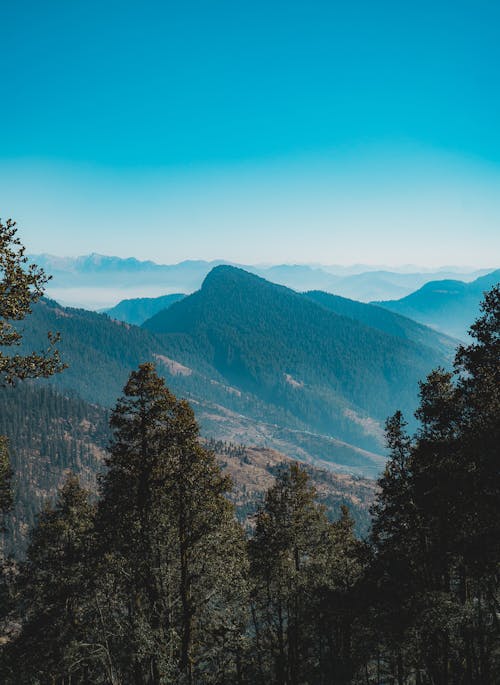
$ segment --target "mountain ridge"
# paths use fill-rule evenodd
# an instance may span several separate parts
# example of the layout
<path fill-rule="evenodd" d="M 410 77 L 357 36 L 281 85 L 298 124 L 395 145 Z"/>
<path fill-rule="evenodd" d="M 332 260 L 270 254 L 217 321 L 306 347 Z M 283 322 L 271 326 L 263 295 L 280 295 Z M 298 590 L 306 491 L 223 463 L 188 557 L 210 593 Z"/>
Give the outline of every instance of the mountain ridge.
<path fill-rule="evenodd" d="M 500 268 L 468 283 L 460 280 L 444 279 L 427 283 L 418 290 L 399 300 L 393 301 L 380 301 L 371 303 L 399 313 L 462 340 L 466 340 L 469 326 L 479 316 L 479 307 L 484 292 L 500 281 Z"/>

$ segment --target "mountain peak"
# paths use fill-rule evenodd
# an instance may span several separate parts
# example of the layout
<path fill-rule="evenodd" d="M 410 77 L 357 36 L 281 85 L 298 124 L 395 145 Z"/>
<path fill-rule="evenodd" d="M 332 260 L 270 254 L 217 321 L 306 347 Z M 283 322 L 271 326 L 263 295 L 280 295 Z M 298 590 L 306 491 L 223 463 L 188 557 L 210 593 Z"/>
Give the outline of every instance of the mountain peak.
<path fill-rule="evenodd" d="M 202 289 L 214 282 L 222 280 L 227 281 L 225 280 L 243 281 L 246 279 L 253 279 L 263 281 L 265 280 L 249 272 L 242 268 L 226 264 L 221 264 L 212 268 L 205 278 L 202 284 Z"/>

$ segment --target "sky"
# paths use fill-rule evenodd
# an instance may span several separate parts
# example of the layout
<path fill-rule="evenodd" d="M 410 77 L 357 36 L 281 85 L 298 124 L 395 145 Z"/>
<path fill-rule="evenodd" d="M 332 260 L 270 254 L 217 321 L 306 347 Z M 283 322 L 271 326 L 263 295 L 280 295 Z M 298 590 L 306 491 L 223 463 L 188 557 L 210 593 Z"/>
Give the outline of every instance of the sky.
<path fill-rule="evenodd" d="M 407 264 L 494 267 L 500 264 L 500 4 L 497 0 L 412 2 L 256 0 L 160 2 L 53 0 L 48 3 L 21 1 L 0 3 L 2 34 L 0 133 L 0 217 L 15 217 L 28 252 L 76 255 L 94 252 L 171 263 L 186 259 L 223 259 L 244 263 Z"/>

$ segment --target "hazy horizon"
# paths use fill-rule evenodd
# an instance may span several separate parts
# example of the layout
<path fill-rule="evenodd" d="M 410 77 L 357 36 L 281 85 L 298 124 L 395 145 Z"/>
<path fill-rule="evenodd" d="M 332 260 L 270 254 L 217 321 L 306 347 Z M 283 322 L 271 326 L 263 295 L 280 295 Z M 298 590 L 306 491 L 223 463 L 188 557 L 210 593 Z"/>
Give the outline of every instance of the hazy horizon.
<path fill-rule="evenodd" d="M 200 288 L 205 277 L 211 269 L 220 264 L 229 264 L 247 270 L 273 282 L 281 284 L 298 291 L 322 290 L 362 301 L 398 299 L 421 287 L 427 281 L 452 278 L 469 282 L 497 268 L 479 269 L 461 266 L 445 266 L 435 269 L 423 268 L 413 264 L 401 268 L 385 265 L 366 265 L 278 264 L 243 264 L 222 260 L 211 261 L 191 260 L 174 264 L 160 264 L 152 260 L 140 262 L 130 257 L 124 261 L 134 260 L 134 265 L 128 270 L 126 264 L 120 263 L 116 269 L 113 261 L 121 257 L 93 254 L 75 257 L 42 254 L 30 256 L 32 261 L 42 266 L 48 274 L 53 274 L 54 278 L 48 283 L 46 295 L 63 305 L 98 310 L 110 308 L 123 299 L 152 298 L 179 292 L 188 294 Z M 103 258 L 104 264 L 95 269 L 84 260 L 95 257 Z M 136 266 L 144 262 L 147 268 L 141 269 Z M 149 268 L 152 262 L 159 270 Z"/>
<path fill-rule="evenodd" d="M 151 262 L 158 266 L 176 266 L 183 263 L 198 262 L 230 264 L 243 267 L 250 266 L 258 268 L 269 268 L 281 266 L 299 266 L 322 269 L 329 269 L 343 271 L 348 271 L 352 273 L 362 273 L 366 271 L 389 271 L 397 273 L 426 273 L 449 272 L 466 273 L 480 271 L 492 271 L 498 269 L 497 265 L 480 266 L 472 264 L 439 264 L 435 266 L 431 265 L 408 263 L 376 263 L 364 262 L 334 263 L 306 261 L 272 261 L 250 262 L 238 262 L 222 257 L 216 257 L 212 259 L 196 258 L 188 258 L 167 263 L 160 261 L 155 256 L 140 258 L 133 254 L 106 254 L 94 251 L 86 253 L 59 253 L 43 252 L 35 253 L 29 250 L 28 255 L 30 259 L 36 260 L 37 257 L 52 258 L 63 260 L 75 260 L 93 257 L 101 257 L 107 259 L 134 260 L 143 263 Z"/>

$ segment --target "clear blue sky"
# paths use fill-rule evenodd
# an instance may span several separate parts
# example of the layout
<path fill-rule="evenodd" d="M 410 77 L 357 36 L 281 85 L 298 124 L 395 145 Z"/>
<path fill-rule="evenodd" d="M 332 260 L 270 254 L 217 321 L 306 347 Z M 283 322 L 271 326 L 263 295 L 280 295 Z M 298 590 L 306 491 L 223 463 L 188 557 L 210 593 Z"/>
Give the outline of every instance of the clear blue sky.
<path fill-rule="evenodd" d="M 260 261 L 377 262 L 497 266 L 500 261 L 500 4 L 497 0 L 413 2 L 260 1 L 152 2 L 53 0 L 46 2 L 1 2 L 0 215 L 17 217 L 29 251 L 76 255 L 93 251 L 172 262 L 187 257 Z"/>

